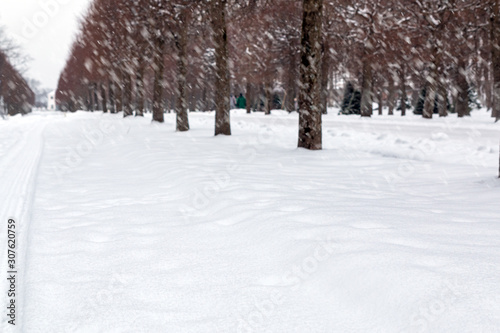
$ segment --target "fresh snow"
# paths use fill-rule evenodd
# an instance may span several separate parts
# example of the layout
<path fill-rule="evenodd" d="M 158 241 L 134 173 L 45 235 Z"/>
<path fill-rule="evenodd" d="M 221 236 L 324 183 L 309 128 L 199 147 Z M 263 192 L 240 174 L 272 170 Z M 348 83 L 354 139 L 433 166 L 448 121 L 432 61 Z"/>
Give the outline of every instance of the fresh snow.
<path fill-rule="evenodd" d="M 437 332 L 496 332 L 500 326 L 500 181 L 497 177 L 499 128 L 483 109 L 464 119 L 376 116 L 369 120 L 353 116 L 337 116 L 335 109 L 323 119 L 324 151 L 296 149 L 298 116 L 274 110 L 271 116 L 232 111 L 232 137 L 213 137 L 214 113 L 190 113 L 191 132 L 175 133 L 175 114 L 166 114 L 166 124 L 151 124 L 151 117 L 122 119 L 122 114 L 37 112 L 0 121 L 0 238 L 5 241 L 8 216 L 18 219 L 19 269 L 17 332 Z M 0 248 L 2 275 L 6 272 L 6 247 L 3 240 Z M 1 321 L 1 332 L 16 332 L 3 315 Z M 6 279 L 1 278 L 2 305 L 6 300 Z"/>

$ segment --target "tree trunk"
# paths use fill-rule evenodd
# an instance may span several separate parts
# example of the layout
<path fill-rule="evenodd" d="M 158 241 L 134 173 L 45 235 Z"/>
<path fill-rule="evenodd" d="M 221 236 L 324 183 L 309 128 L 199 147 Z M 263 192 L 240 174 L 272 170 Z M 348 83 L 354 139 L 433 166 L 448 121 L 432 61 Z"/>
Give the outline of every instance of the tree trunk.
<path fill-rule="evenodd" d="M 129 70 L 125 70 L 122 77 L 123 77 L 123 99 L 124 117 L 131 116 L 133 115 L 132 96 L 132 83 L 131 74 L 127 71 Z"/>
<path fill-rule="evenodd" d="M 176 130 L 181 132 L 188 131 L 189 129 L 187 94 L 187 67 L 188 63 L 186 46 L 187 47 L 188 18 L 186 10 L 189 9 L 183 9 L 181 13 L 180 20 L 181 25 L 180 32 L 176 37 L 175 43 L 178 53 L 178 59 L 177 63 L 178 69 L 178 99 L 176 105 Z"/>
<path fill-rule="evenodd" d="M 320 80 L 321 80 L 321 108 L 322 114 L 327 114 L 328 102 L 328 89 L 329 75 L 330 67 L 328 53 L 328 45 L 324 45 L 322 52 L 321 76 Z"/>
<path fill-rule="evenodd" d="M 400 81 L 401 97 L 400 95 L 401 116 L 406 116 L 406 101 L 407 97 L 406 82 L 406 66 L 405 64 L 401 64 L 400 73 Z"/>
<path fill-rule="evenodd" d="M 205 84 L 203 87 L 202 93 L 202 97 L 200 109 L 203 111 L 208 111 L 209 107 L 208 108 L 208 103 L 207 88 Z"/>
<path fill-rule="evenodd" d="M 368 60 L 363 61 L 363 71 L 361 104 L 361 117 L 371 117 L 373 110 L 373 96 L 372 92 L 373 78 L 372 66 Z"/>
<path fill-rule="evenodd" d="M 492 117 L 495 117 L 497 121 L 500 119 L 500 18 L 499 1 L 497 0 L 493 1 L 492 10 L 490 18 L 490 42 L 492 46 L 491 49 L 491 56 L 493 79 L 493 100 Z"/>
<path fill-rule="evenodd" d="M 153 121 L 162 123 L 164 122 L 163 103 L 163 89 L 164 63 L 164 54 L 165 42 L 162 37 L 156 37 L 155 42 L 154 67 L 153 99 Z"/>
<path fill-rule="evenodd" d="M 273 104 L 272 97 L 272 85 L 270 82 L 266 81 L 265 85 L 264 83 L 265 102 L 265 114 L 270 116 L 272 108 Z"/>
<path fill-rule="evenodd" d="M 120 78 L 119 77 L 115 85 L 115 90 L 116 108 L 116 112 L 120 112 L 123 111 L 123 98 L 122 79 Z"/>
<path fill-rule="evenodd" d="M 440 117 L 444 117 L 448 116 L 448 103 L 446 87 L 440 79 L 438 79 L 438 107 L 439 115 Z"/>
<path fill-rule="evenodd" d="M 94 92 L 94 88 L 93 84 L 90 84 L 89 87 L 89 111 L 94 112 L 95 108 L 95 99 L 94 101 L 95 96 Z"/>
<path fill-rule="evenodd" d="M 321 64 L 321 40 L 323 0 L 303 0 L 303 15 L 301 39 L 300 89 L 299 96 L 299 128 L 298 147 L 313 150 L 318 150 L 322 149 L 322 137 L 321 86 L 320 78 Z"/>
<path fill-rule="evenodd" d="M 493 101 L 492 86 L 492 82 L 489 76 L 490 76 L 490 71 L 487 71 L 488 75 L 487 73 L 485 76 L 487 79 L 483 82 L 482 83 L 484 87 L 485 101 L 486 106 L 488 110 L 492 110 L 493 108 Z"/>
<path fill-rule="evenodd" d="M 291 65 L 288 70 L 288 76 L 287 93 L 286 108 L 288 112 L 294 111 L 298 111 L 295 105 L 296 105 L 297 91 L 297 76 L 295 63 L 292 59 L 289 64 Z M 293 53 L 289 58 L 293 59 Z"/>
<path fill-rule="evenodd" d="M 226 20 L 226 8 L 227 0 L 212 0 L 211 13 L 214 36 L 216 68 L 215 73 L 216 78 L 215 83 L 215 135 L 231 135 L 230 120 L 230 83 L 228 61 L 228 46 Z"/>
<path fill-rule="evenodd" d="M 388 111 L 388 115 L 394 115 L 394 105 L 395 107 L 394 98 L 394 83 L 392 79 L 389 80 L 388 94 L 387 99 Z"/>
<path fill-rule="evenodd" d="M 110 113 L 116 113 L 115 104 L 115 91 L 114 84 L 111 80 L 109 81 L 108 82 L 108 89 L 109 97 L 110 109 Z"/>
<path fill-rule="evenodd" d="M 99 84 L 95 83 L 93 85 L 93 92 L 94 110 L 96 111 L 100 110 L 98 94 L 99 93 L 98 89 L 98 85 Z"/>
<path fill-rule="evenodd" d="M 378 113 L 379 115 L 383 115 L 383 92 L 384 91 L 380 90 L 377 96 L 378 98 Z"/>
<path fill-rule="evenodd" d="M 457 116 L 461 118 L 467 115 L 469 106 L 469 99 L 468 92 L 469 88 L 467 80 L 465 75 L 466 67 L 465 61 L 462 59 L 460 59 L 458 65 L 456 76 L 456 84 L 457 92 L 455 111 L 457 112 Z"/>
<path fill-rule="evenodd" d="M 253 98 L 252 84 L 251 83 L 247 81 L 246 86 L 247 103 L 246 104 L 246 113 L 249 114 L 251 113 L 252 98 Z"/>
<path fill-rule="evenodd" d="M 423 113 L 423 118 L 432 119 L 434 111 L 437 91 L 437 67 L 435 63 L 432 63 L 430 67 L 430 72 L 427 78 L 426 91 Z"/>
<path fill-rule="evenodd" d="M 108 111 L 107 101 L 106 94 L 105 84 L 104 83 L 100 83 L 101 98 L 102 108 L 104 113 L 107 113 Z"/>
<path fill-rule="evenodd" d="M 144 75 L 145 65 L 143 60 L 141 59 L 139 62 L 138 70 L 136 76 L 136 112 L 135 116 L 138 116 L 143 117 L 144 115 L 145 93 L 144 88 Z"/>

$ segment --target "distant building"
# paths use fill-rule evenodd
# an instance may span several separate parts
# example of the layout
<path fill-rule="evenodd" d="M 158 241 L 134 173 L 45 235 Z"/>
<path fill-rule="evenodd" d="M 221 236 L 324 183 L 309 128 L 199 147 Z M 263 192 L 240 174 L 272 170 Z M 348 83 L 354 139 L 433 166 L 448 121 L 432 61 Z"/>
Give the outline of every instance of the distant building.
<path fill-rule="evenodd" d="M 55 95 L 55 91 L 53 91 L 48 94 L 47 109 L 50 110 L 56 110 L 56 104 Z"/>

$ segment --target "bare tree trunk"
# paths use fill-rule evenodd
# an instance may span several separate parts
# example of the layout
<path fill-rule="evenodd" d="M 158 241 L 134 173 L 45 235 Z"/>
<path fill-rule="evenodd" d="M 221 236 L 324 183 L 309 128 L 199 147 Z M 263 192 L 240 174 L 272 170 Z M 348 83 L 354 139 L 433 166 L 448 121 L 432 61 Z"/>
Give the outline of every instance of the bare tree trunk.
<path fill-rule="evenodd" d="M 107 101 L 106 94 L 105 84 L 104 83 L 100 83 L 101 98 L 102 108 L 104 113 L 107 113 L 108 111 Z"/>
<path fill-rule="evenodd" d="M 461 58 L 459 61 L 456 74 L 456 87 L 458 92 L 456 99 L 456 107 L 455 111 L 457 112 L 457 117 L 463 117 L 468 114 L 469 103 L 469 99 L 468 92 L 469 88 L 467 80 L 465 74 L 466 69 L 465 61 Z"/>
<path fill-rule="evenodd" d="M 186 46 L 187 47 L 188 18 L 186 10 L 189 9 L 183 9 L 181 13 L 180 19 L 182 26 L 179 33 L 176 37 L 175 43 L 178 53 L 178 60 L 177 64 L 178 68 L 178 99 L 176 105 L 176 130 L 181 132 L 188 131 L 189 129 L 187 94 L 187 67 L 188 63 Z"/>
<path fill-rule="evenodd" d="M 492 86 L 492 82 L 489 76 L 490 71 L 487 71 L 488 75 L 484 75 L 488 78 L 483 82 L 482 83 L 484 87 L 485 101 L 486 106 L 488 110 L 492 110 L 493 108 L 493 101 Z"/>
<path fill-rule="evenodd" d="M 115 89 L 114 84 L 112 80 L 111 80 L 109 81 L 108 82 L 108 89 L 109 97 L 110 109 L 110 113 L 116 113 L 115 104 Z"/>
<path fill-rule="evenodd" d="M 394 83 L 392 79 L 389 80 L 388 94 L 387 99 L 388 111 L 388 115 L 394 115 L 394 105 L 395 107 L 394 98 Z"/>
<path fill-rule="evenodd" d="M 444 84 L 441 80 L 442 79 L 438 79 L 438 103 L 439 101 L 438 107 L 439 115 L 440 117 L 444 117 L 448 116 L 448 112 L 447 93 L 446 88 Z"/>
<path fill-rule="evenodd" d="M 116 107 L 116 112 L 120 112 L 123 111 L 123 99 L 122 80 L 120 76 L 114 86 L 115 87 L 115 91 Z"/>
<path fill-rule="evenodd" d="M 373 82 L 373 77 L 372 66 L 368 60 L 363 60 L 363 71 L 361 105 L 361 117 L 371 117 L 373 110 L 373 92 L 372 94 L 373 86 L 372 88 Z"/>
<path fill-rule="evenodd" d="M 321 65 L 321 40 L 323 0 L 303 0 L 303 17 L 301 39 L 300 90 L 299 95 L 299 130 L 298 147 L 313 150 L 318 150 L 322 149 L 322 138 L 321 87 L 320 77 Z"/>
<path fill-rule="evenodd" d="M 136 76 L 136 112 L 135 116 L 138 116 L 143 117 L 144 115 L 145 93 L 144 82 L 144 75 L 145 65 L 143 60 L 141 59 L 139 62 L 139 64 Z"/>
<path fill-rule="evenodd" d="M 164 122 L 163 103 L 163 87 L 164 63 L 164 54 L 165 42 L 162 37 L 156 37 L 155 43 L 154 66 L 154 72 L 153 95 L 153 121 L 162 123 Z"/>
<path fill-rule="evenodd" d="M 99 84 L 95 83 L 93 85 L 93 96 L 94 106 L 94 110 L 100 110 L 99 104 L 99 100 L 98 95 L 99 94 L 98 85 Z"/>
<path fill-rule="evenodd" d="M 89 111 L 94 112 L 95 108 L 95 101 L 94 86 L 95 85 L 91 84 L 89 86 Z"/>
<path fill-rule="evenodd" d="M 430 70 L 429 74 L 427 78 L 426 91 L 423 113 L 423 118 L 432 119 L 434 111 L 437 91 L 436 82 L 437 84 L 437 67 L 435 63 L 431 63 Z"/>
<path fill-rule="evenodd" d="M 329 75 L 330 67 L 328 53 L 328 45 L 324 45 L 322 52 L 321 76 L 320 81 L 321 79 L 321 108 L 322 114 L 327 114 L 328 102 L 328 89 Z"/>
<path fill-rule="evenodd" d="M 252 100 L 253 96 L 253 89 L 252 84 L 248 81 L 247 80 L 246 87 L 247 102 L 246 105 L 246 113 L 249 114 L 251 113 Z"/>
<path fill-rule="evenodd" d="M 406 101 L 407 97 L 406 82 L 406 66 L 405 64 L 401 64 L 400 69 L 400 79 L 399 77 L 400 82 L 400 86 L 401 94 L 400 98 L 401 112 L 401 116 L 406 116 Z"/>
<path fill-rule="evenodd" d="M 286 108 L 288 112 L 294 111 L 298 111 L 295 106 L 296 102 L 297 94 L 297 75 L 295 66 L 293 61 L 290 61 L 291 65 L 288 70 L 287 96 L 286 104 Z M 293 54 L 289 57 L 293 59 Z"/>
<path fill-rule="evenodd" d="M 272 99 L 272 84 L 268 81 L 266 81 L 265 85 L 264 83 L 265 102 L 265 113 L 266 115 L 270 115 L 273 104 Z"/>
<path fill-rule="evenodd" d="M 215 105 L 216 109 L 215 122 L 215 135 L 231 135 L 230 120 L 230 84 L 228 60 L 228 46 L 226 20 L 226 10 L 227 0 L 212 0 L 211 13 L 214 35 L 215 51 L 216 69 L 215 73 L 216 77 L 215 90 Z"/>
<path fill-rule="evenodd" d="M 200 109 L 203 111 L 208 111 L 208 103 L 207 92 L 207 88 L 205 84 L 203 87 L 202 93 L 202 97 Z"/>
<path fill-rule="evenodd" d="M 122 75 L 123 79 L 123 99 L 124 117 L 131 116 L 133 115 L 132 98 L 132 84 L 131 75 L 128 70 L 125 70 Z"/>
<path fill-rule="evenodd" d="M 378 93 L 377 98 L 378 96 L 378 113 L 379 115 L 383 115 L 383 92 L 381 89 Z"/>
<path fill-rule="evenodd" d="M 499 1 L 493 1 L 492 12 L 490 18 L 490 24 L 491 52 L 491 56 L 493 79 L 493 100 L 492 117 L 496 118 L 497 122 L 500 118 L 500 17 L 500 6 Z"/>

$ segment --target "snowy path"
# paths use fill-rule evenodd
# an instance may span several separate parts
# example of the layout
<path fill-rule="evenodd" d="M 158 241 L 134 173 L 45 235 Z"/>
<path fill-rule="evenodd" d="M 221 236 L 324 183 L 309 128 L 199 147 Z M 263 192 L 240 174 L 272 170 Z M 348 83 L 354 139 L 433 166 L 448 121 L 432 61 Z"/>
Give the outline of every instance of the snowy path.
<path fill-rule="evenodd" d="M 1 186 L 0 195 L 0 215 L 2 223 L 0 234 L 1 239 L 7 239 L 7 220 L 13 218 L 16 222 L 16 250 L 16 263 L 17 279 L 16 283 L 17 295 L 16 300 L 17 324 L 22 323 L 22 311 L 24 299 L 18 295 L 24 295 L 25 288 L 24 284 L 28 249 L 27 245 L 30 241 L 32 210 L 36 188 L 36 180 L 43 148 L 43 132 L 47 121 L 31 119 L 21 124 L 17 118 L 12 124 L 2 123 L 0 170 L 0 182 Z M 1 267 L 2 273 L 13 270 L 7 268 L 7 248 L 2 241 L 1 256 Z M 7 287 L 7 278 L 1 278 L 2 300 L 5 300 Z M 7 316 L 2 316 L 1 325 L 3 331 L 7 330 Z"/>
<path fill-rule="evenodd" d="M 277 113 L 273 116 L 233 114 L 233 136 L 213 138 L 213 114 L 190 114 L 191 132 L 174 133 L 174 115 L 167 115 L 165 125 L 152 125 L 149 119 L 123 119 L 118 115 L 79 113 L 66 116 L 48 114 L 51 123 L 44 128 L 45 119 L 32 120 L 36 128 L 23 124 L 40 115 L 26 117 L 12 128 L 0 123 L 0 128 L 24 140 L 27 153 L 14 159 L 15 150 L 0 148 L 0 175 L 25 170 L 20 192 L 37 193 L 31 209 L 30 239 L 23 295 L 23 332 L 494 332 L 500 325 L 500 210 L 497 203 L 500 184 L 495 177 L 498 160 L 498 128 L 484 114 L 451 127 L 436 118 L 429 127 L 418 119 L 375 118 L 369 121 L 348 117 L 325 116 L 325 150 L 316 153 L 296 149 L 296 116 Z M 10 187 L 15 189 L 15 179 L 4 177 Z M 9 197 L 4 189 L 0 194 Z"/>

